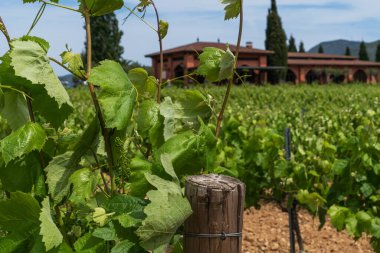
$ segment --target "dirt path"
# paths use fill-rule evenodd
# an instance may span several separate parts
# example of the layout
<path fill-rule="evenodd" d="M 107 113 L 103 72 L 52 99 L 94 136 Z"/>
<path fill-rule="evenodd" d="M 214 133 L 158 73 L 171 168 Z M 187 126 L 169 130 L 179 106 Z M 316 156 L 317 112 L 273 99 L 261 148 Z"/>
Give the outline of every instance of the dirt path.
<path fill-rule="evenodd" d="M 243 242 L 243 253 L 289 253 L 288 215 L 280 210 L 280 208 L 275 203 L 264 203 L 259 211 L 253 208 L 246 209 L 244 219 Z M 319 220 L 314 218 L 305 210 L 300 210 L 298 213 L 302 236 L 303 236 L 305 249 L 307 253 L 374 253 L 369 243 L 369 238 L 363 238 L 356 242 L 344 232 L 337 233 L 328 220 L 322 230 L 318 232 Z"/>

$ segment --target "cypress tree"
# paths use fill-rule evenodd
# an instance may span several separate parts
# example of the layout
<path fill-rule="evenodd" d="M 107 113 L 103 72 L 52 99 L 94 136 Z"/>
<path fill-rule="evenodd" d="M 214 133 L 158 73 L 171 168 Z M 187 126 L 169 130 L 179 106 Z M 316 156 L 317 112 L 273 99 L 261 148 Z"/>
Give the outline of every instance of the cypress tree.
<path fill-rule="evenodd" d="M 345 55 L 347 56 L 351 56 L 351 52 L 350 47 L 347 46 L 346 48 Z"/>
<path fill-rule="evenodd" d="M 301 41 L 299 47 L 299 52 L 301 53 L 305 53 L 304 43 Z"/>
<path fill-rule="evenodd" d="M 279 83 L 280 81 L 284 79 L 286 75 L 286 71 L 288 56 L 287 40 L 285 32 L 282 26 L 281 18 L 278 14 L 277 8 L 275 0 L 271 0 L 271 7 L 268 11 L 267 20 L 266 36 L 265 45 L 267 50 L 274 51 L 274 54 L 268 56 L 268 66 L 284 67 L 284 70 L 275 70 L 270 72 L 268 78 L 269 82 L 273 84 Z"/>
<path fill-rule="evenodd" d="M 380 62 L 380 41 L 377 46 L 376 55 L 376 59 L 375 57 L 376 62 Z"/>
<path fill-rule="evenodd" d="M 106 59 L 113 60 L 119 62 L 123 62 L 122 55 L 124 51 L 123 47 L 120 44 L 123 32 L 119 30 L 118 21 L 114 12 L 106 15 L 95 17 L 91 17 L 90 22 L 91 26 L 92 40 L 92 63 L 95 65 L 101 61 Z M 85 60 L 87 56 L 87 41 L 85 41 L 85 50 L 82 56 Z"/>
<path fill-rule="evenodd" d="M 359 54 L 359 60 L 368 61 L 369 61 L 369 58 L 367 50 L 366 45 L 363 40 L 360 45 Z"/>
<path fill-rule="evenodd" d="M 323 44 L 320 44 L 318 49 L 318 53 L 323 54 L 324 53 L 324 49 L 322 45 Z"/>
<path fill-rule="evenodd" d="M 297 52 L 297 49 L 296 42 L 293 36 L 291 35 L 289 40 L 288 51 L 289 52 Z"/>

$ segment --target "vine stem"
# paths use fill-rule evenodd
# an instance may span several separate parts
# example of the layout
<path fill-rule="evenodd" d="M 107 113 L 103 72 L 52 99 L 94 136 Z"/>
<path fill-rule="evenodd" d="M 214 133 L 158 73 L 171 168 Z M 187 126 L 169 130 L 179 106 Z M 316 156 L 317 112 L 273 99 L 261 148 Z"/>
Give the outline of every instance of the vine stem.
<path fill-rule="evenodd" d="M 43 0 L 42 1 L 42 3 L 49 5 L 50 5 L 61 8 L 72 11 L 76 12 L 80 12 L 79 10 L 63 5 L 47 1 Z"/>
<path fill-rule="evenodd" d="M 105 150 L 107 154 L 107 161 L 110 175 L 111 183 L 111 194 L 113 194 L 116 190 L 114 167 L 112 147 L 108 129 L 106 127 L 103 115 L 101 111 L 100 105 L 96 95 L 94 85 L 88 82 L 88 87 L 96 110 L 98 119 L 100 124 L 101 130 L 105 143 Z M 86 69 L 87 80 L 89 77 L 91 72 L 92 58 L 92 42 L 91 33 L 90 16 L 89 11 L 86 5 L 84 3 L 84 10 L 83 15 L 84 13 L 86 27 L 87 45 L 87 71 Z"/>
<path fill-rule="evenodd" d="M 158 10 L 153 0 L 150 0 L 155 11 L 157 23 L 157 32 L 159 41 L 160 53 L 160 61 L 159 82 L 157 86 L 157 103 L 160 103 L 161 99 L 161 93 L 162 79 L 163 63 L 163 48 L 162 35 L 161 31 L 159 15 Z"/>
<path fill-rule="evenodd" d="M 126 5 L 125 8 L 130 11 L 130 13 L 131 13 L 139 19 L 150 28 L 155 32 L 158 32 L 152 25 L 143 18 L 141 17 L 137 14 L 136 13 L 134 10 L 136 8 L 132 9 L 128 7 Z M 125 18 L 125 21 L 127 18 L 129 17 Z"/>
<path fill-rule="evenodd" d="M 229 81 L 223 102 L 221 110 L 217 119 L 216 136 L 216 138 L 219 138 L 221 130 L 221 124 L 223 120 L 223 116 L 228 102 L 229 97 L 233 83 L 233 79 L 234 75 L 232 75 L 229 80 Z M 237 44 L 235 54 L 234 71 L 232 72 L 235 72 L 239 54 L 242 36 L 243 26 L 243 0 L 240 0 L 240 7 L 239 24 L 239 28 Z"/>
<path fill-rule="evenodd" d="M 2 32 L 6 39 L 9 46 L 10 49 L 11 47 L 11 40 L 9 34 L 3 21 L 0 15 L 0 31 Z"/>
<path fill-rule="evenodd" d="M 83 81 L 86 81 L 86 77 L 82 76 L 79 75 L 70 70 L 70 69 L 56 59 L 51 57 L 49 57 L 49 60 L 52 61 L 58 65 L 66 70 L 66 71 L 70 72 L 70 73 L 78 78 Z"/>

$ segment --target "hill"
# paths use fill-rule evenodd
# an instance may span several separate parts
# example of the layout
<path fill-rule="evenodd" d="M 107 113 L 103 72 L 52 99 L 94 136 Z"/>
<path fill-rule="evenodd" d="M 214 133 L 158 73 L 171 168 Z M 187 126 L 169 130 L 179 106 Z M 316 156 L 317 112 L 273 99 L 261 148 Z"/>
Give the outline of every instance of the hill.
<path fill-rule="evenodd" d="M 320 43 L 310 49 L 308 52 L 313 53 L 317 53 L 320 45 L 324 48 L 324 52 L 328 54 L 333 54 L 344 55 L 345 53 L 346 47 L 350 47 L 352 56 L 358 56 L 359 51 L 360 41 L 352 41 L 346 40 L 340 39 L 342 40 L 337 40 L 325 42 Z M 374 61 L 375 59 L 376 50 L 377 46 L 380 41 L 380 40 L 378 41 L 377 41 L 366 43 L 367 49 L 369 55 L 371 60 Z"/>

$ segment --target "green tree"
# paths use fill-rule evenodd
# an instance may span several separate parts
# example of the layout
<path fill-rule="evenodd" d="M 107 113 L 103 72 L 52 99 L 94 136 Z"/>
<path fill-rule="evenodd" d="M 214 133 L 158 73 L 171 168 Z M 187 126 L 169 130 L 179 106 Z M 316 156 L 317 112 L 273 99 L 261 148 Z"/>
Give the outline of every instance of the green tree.
<path fill-rule="evenodd" d="M 359 54 L 359 59 L 365 61 L 369 61 L 369 56 L 367 50 L 366 45 L 364 41 L 362 41 L 360 45 Z"/>
<path fill-rule="evenodd" d="M 322 45 L 323 44 L 320 44 L 318 49 L 318 53 L 323 54 L 324 53 L 324 49 Z"/>
<path fill-rule="evenodd" d="M 268 66 L 283 67 L 285 68 L 282 70 L 275 70 L 270 72 L 268 78 L 269 82 L 273 84 L 278 83 L 285 78 L 286 74 L 286 70 L 287 65 L 288 55 L 287 41 L 286 34 L 282 26 L 281 18 L 278 14 L 277 8 L 275 0 L 271 0 L 271 7 L 268 11 L 267 19 L 266 38 L 265 45 L 267 50 L 270 50 L 274 52 L 274 54 L 268 56 Z"/>
<path fill-rule="evenodd" d="M 115 13 L 111 13 L 106 15 L 93 17 L 92 16 L 90 20 L 92 37 L 92 61 L 94 65 L 106 59 L 113 60 L 119 62 L 123 62 L 122 55 L 124 51 L 123 47 L 120 44 L 123 33 L 119 28 L 117 19 Z M 85 50 L 82 56 L 85 60 L 87 56 L 87 41 L 85 41 Z"/>
<path fill-rule="evenodd" d="M 347 46 L 346 48 L 345 55 L 347 56 L 351 56 L 351 52 L 350 47 Z"/>
<path fill-rule="evenodd" d="M 295 38 L 291 35 L 289 40 L 288 51 L 289 52 L 297 52 L 297 48 Z"/>
<path fill-rule="evenodd" d="M 301 41 L 299 47 L 299 52 L 301 53 L 305 53 L 304 43 Z"/>
<path fill-rule="evenodd" d="M 376 62 L 380 62 L 380 43 L 378 43 L 376 53 L 376 59 L 375 57 Z"/>

